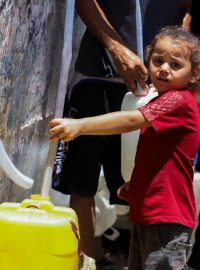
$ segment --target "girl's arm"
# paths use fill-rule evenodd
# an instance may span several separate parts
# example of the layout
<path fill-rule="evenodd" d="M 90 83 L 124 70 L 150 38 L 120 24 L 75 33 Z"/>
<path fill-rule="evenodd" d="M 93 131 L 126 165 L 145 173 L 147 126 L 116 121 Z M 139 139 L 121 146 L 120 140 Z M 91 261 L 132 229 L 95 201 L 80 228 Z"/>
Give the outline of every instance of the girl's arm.
<path fill-rule="evenodd" d="M 93 117 L 78 119 L 53 119 L 50 124 L 50 128 L 49 132 L 51 136 L 49 140 L 52 141 L 62 140 L 65 141 L 69 141 L 81 135 L 109 135 L 125 133 L 129 132 L 150 126 L 150 125 L 139 110 L 132 111 L 127 111 L 115 112 Z"/>

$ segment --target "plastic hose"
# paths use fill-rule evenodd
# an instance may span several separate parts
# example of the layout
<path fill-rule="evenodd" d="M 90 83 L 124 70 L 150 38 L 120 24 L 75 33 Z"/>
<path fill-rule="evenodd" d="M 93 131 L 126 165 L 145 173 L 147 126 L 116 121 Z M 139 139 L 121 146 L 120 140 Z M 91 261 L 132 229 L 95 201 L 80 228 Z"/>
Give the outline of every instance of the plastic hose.
<path fill-rule="evenodd" d="M 34 182 L 34 180 L 26 176 L 19 171 L 14 165 L 10 159 L 5 149 L 1 140 L 0 138 L 0 166 L 8 177 L 14 182 L 18 185 L 25 189 L 28 189 L 32 187 Z"/>

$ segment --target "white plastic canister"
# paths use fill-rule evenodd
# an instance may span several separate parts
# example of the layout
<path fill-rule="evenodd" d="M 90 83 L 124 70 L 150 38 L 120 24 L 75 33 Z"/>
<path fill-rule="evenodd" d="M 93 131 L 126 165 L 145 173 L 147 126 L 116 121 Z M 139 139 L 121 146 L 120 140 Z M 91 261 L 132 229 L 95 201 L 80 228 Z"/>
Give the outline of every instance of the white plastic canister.
<path fill-rule="evenodd" d="M 140 131 L 141 130 L 137 130 L 135 131 L 127 133 L 123 134 L 122 133 L 121 144 L 121 172 L 123 177 L 126 182 L 130 181 L 131 176 L 134 166 L 135 158 L 137 147 Z M 150 89 L 147 95 L 145 96 L 135 96 L 130 92 L 127 93 L 124 97 L 121 108 L 122 111 L 135 110 L 147 104 L 150 100 L 158 95 L 158 93 L 157 92 Z"/>

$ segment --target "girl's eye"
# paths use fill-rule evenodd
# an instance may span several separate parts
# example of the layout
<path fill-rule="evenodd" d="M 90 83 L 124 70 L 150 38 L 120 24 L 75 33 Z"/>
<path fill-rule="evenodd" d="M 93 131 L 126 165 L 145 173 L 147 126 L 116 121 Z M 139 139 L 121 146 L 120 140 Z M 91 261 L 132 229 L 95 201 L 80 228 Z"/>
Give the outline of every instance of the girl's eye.
<path fill-rule="evenodd" d="M 163 61 L 159 58 L 156 58 L 153 60 L 154 64 L 159 65 L 161 65 Z"/>
<path fill-rule="evenodd" d="M 173 69 L 179 69 L 180 68 L 180 64 L 176 62 L 173 62 L 171 65 Z"/>

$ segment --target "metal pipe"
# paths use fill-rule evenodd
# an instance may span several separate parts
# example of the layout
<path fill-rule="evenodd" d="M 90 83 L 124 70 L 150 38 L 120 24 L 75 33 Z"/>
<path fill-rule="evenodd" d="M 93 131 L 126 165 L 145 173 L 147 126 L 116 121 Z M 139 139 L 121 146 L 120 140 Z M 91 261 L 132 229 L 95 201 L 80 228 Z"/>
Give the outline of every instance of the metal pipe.
<path fill-rule="evenodd" d="M 66 5 L 65 19 L 64 36 L 64 43 L 62 55 L 61 72 L 60 76 L 59 81 L 57 96 L 55 111 L 55 117 L 62 117 L 63 113 L 65 97 L 67 88 L 68 77 L 72 56 L 72 43 L 73 29 L 75 4 L 75 0 L 67 0 Z M 45 172 L 43 182 L 41 193 L 42 198 L 43 197 L 48 197 L 51 184 L 55 156 L 57 148 L 57 143 L 55 142 L 51 142 L 53 143 L 50 143 Z"/>

